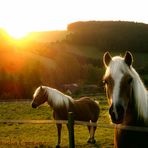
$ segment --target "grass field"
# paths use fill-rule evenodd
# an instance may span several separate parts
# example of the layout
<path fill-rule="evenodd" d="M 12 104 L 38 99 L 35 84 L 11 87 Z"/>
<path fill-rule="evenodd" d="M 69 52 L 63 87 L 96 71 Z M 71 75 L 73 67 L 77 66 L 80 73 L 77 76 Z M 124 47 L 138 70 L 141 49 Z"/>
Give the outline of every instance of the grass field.
<path fill-rule="evenodd" d="M 7 123 L 1 123 L 0 126 L 0 145 L 5 148 L 9 147 L 13 148 L 20 147 L 26 147 L 30 148 L 39 147 L 48 147 L 50 148 L 55 147 L 57 140 L 57 134 L 56 125 L 54 124 L 21 124 L 15 123 L 17 124 Z M 29 119 L 38 120 L 44 120 L 53 119 L 52 116 L 52 112 L 51 108 L 49 108 L 47 104 L 45 104 L 41 106 L 37 109 L 32 109 L 30 103 L 31 102 L 9 102 L 5 103 L 0 103 L 0 119 L 19 120 L 31 120 Z M 96 143 L 95 145 L 91 145 L 87 144 L 87 140 L 89 137 L 88 131 L 86 126 L 82 125 L 75 125 L 75 144 L 76 148 L 84 147 L 87 148 L 112 148 L 113 146 L 113 129 L 111 128 L 102 128 L 104 127 L 97 128 L 96 133 Z M 100 117 L 99 115 L 98 125 L 109 124 L 110 124 L 110 121 L 108 115 L 108 106 L 103 95 L 99 99 L 101 110 Z M 68 135 L 68 133 L 66 125 L 63 125 L 62 133 L 61 146 L 61 147 L 65 148 L 69 146 Z"/>

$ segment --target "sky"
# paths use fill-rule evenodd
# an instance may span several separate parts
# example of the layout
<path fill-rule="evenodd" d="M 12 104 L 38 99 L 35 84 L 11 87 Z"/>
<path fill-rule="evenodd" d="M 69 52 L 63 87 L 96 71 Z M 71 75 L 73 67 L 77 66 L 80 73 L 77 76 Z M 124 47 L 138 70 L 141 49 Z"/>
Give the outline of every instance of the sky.
<path fill-rule="evenodd" d="M 102 21 L 104 20 L 123 21 L 127 21 L 140 22 L 148 24 L 148 17 L 147 0 L 0 0 L 0 27 L 6 29 L 7 32 L 13 36 L 22 36 L 29 32 L 36 31 L 60 30 L 64 30 L 67 28 L 67 24 L 77 21 L 81 21 L 98 20 Z"/>

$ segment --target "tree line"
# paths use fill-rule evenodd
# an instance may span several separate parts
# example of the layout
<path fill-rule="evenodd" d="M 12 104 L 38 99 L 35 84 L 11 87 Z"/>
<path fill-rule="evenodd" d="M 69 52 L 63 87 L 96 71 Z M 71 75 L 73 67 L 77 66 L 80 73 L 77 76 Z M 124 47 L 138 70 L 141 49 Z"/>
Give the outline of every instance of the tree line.
<path fill-rule="evenodd" d="M 87 45 L 99 47 L 97 48 L 103 51 L 107 49 L 116 50 L 127 50 L 132 49 L 137 52 L 140 51 L 141 52 L 147 51 L 148 47 L 148 26 L 147 24 L 131 22 L 117 21 L 89 21 L 83 22 L 79 21 L 81 22 L 75 22 L 68 25 L 67 29 L 70 33 L 67 35 L 66 40 L 67 42 L 72 44 Z"/>

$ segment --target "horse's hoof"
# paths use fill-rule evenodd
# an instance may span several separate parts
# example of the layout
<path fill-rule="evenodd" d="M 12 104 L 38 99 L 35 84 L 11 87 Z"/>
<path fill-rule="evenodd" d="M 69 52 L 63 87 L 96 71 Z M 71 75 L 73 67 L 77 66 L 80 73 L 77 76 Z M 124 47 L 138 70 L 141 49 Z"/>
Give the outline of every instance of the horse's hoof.
<path fill-rule="evenodd" d="M 89 144 L 95 144 L 96 142 L 96 140 L 91 138 L 89 138 L 87 142 Z"/>
<path fill-rule="evenodd" d="M 95 144 L 96 142 L 96 140 L 94 139 L 92 139 L 92 144 Z"/>
<path fill-rule="evenodd" d="M 56 148 L 60 148 L 60 145 L 58 144 L 57 143 Z"/>
<path fill-rule="evenodd" d="M 91 144 L 91 141 L 89 140 L 86 142 L 89 144 Z"/>

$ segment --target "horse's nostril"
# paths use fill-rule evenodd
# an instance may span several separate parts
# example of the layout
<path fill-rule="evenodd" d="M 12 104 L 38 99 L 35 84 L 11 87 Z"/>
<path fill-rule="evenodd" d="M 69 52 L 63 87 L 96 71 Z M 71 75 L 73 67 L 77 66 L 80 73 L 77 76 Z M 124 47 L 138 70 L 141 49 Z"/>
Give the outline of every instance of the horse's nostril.
<path fill-rule="evenodd" d="M 122 105 L 119 105 L 116 107 L 117 109 L 118 116 L 123 116 L 124 114 L 124 107 L 123 109 Z"/>
<path fill-rule="evenodd" d="M 113 123 L 115 123 L 116 119 L 115 112 L 113 110 L 113 106 L 111 106 L 109 110 L 109 113 L 111 117 Z"/>

